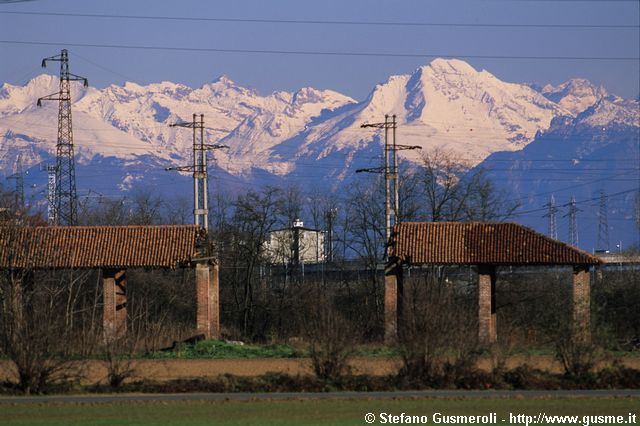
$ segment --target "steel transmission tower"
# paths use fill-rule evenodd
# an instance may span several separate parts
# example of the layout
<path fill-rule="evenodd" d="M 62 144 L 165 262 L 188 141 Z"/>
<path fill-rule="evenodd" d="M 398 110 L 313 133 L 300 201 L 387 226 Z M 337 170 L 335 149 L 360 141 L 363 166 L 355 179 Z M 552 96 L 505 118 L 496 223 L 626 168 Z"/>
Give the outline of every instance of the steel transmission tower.
<path fill-rule="evenodd" d="M 50 165 L 46 165 L 47 177 L 47 199 L 48 203 L 47 210 L 47 217 L 49 225 L 54 225 L 57 223 L 56 212 L 56 166 Z"/>
<path fill-rule="evenodd" d="M 568 204 L 569 210 L 568 214 L 563 217 L 569 217 L 568 243 L 573 246 L 577 247 L 579 242 L 578 237 L 577 218 L 577 214 L 580 210 L 576 207 L 576 203 L 575 196 L 572 196 L 570 203 Z"/>
<path fill-rule="evenodd" d="M 364 172 L 373 173 L 384 173 L 385 177 L 385 258 L 387 257 L 386 252 L 386 247 L 391 236 L 391 225 L 398 223 L 400 214 L 398 160 L 397 151 L 402 150 L 422 149 L 420 146 L 399 145 L 396 141 L 396 131 L 397 127 L 396 116 L 385 115 L 385 121 L 380 123 L 366 123 L 361 125 L 361 128 L 373 128 L 384 129 L 384 166 L 380 167 L 363 169 L 356 170 L 356 173 Z M 389 130 L 392 130 L 392 141 L 389 140 Z"/>
<path fill-rule="evenodd" d="M 549 237 L 557 240 L 558 236 L 557 231 L 557 227 L 556 214 L 558 211 L 555 200 L 554 195 L 551 195 L 550 200 L 546 207 L 548 207 L 548 212 L 542 217 L 548 217 L 549 221 L 548 222 L 548 235 Z"/>
<path fill-rule="evenodd" d="M 191 128 L 193 131 L 193 142 L 192 146 L 193 154 L 193 161 L 192 165 L 165 168 L 166 170 L 185 171 L 190 171 L 193 173 L 194 195 L 194 224 L 203 226 L 205 230 L 208 230 L 208 174 L 207 151 L 217 149 L 228 148 L 227 146 L 215 144 L 204 144 L 204 115 L 200 113 L 199 120 L 197 115 L 193 113 L 193 122 L 188 122 L 171 124 L 170 127 L 180 127 Z M 198 133 L 199 135 L 199 144 L 198 141 Z"/>
<path fill-rule="evenodd" d="M 6 178 L 9 180 L 15 180 L 15 190 L 14 194 L 15 198 L 15 209 L 18 211 L 24 211 L 25 207 L 24 188 L 24 178 L 22 166 L 22 154 L 19 154 L 16 161 L 16 172 Z"/>
<path fill-rule="evenodd" d="M 88 79 L 69 72 L 69 66 L 68 51 L 64 48 L 59 55 L 42 59 L 42 67 L 46 67 L 47 61 L 55 61 L 60 62 L 60 81 L 59 92 L 38 99 L 37 105 L 41 106 L 41 101 L 59 101 L 58 122 L 58 135 L 56 147 L 55 184 L 55 209 L 54 220 L 56 225 L 68 225 L 72 226 L 77 224 L 77 201 L 72 123 L 70 81 L 83 81 L 84 86 L 88 87 Z"/>
<path fill-rule="evenodd" d="M 607 197 L 603 190 L 600 192 L 599 219 L 597 249 L 602 250 L 607 250 L 608 252 L 610 246 L 609 241 L 609 228 L 608 224 L 607 203 Z"/>

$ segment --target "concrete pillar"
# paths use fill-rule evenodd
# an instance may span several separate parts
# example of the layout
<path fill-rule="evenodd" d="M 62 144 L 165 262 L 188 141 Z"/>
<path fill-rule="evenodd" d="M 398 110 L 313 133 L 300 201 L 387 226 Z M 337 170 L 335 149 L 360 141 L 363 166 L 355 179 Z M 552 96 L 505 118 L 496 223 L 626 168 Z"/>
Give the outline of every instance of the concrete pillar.
<path fill-rule="evenodd" d="M 497 341 L 496 306 L 496 278 L 495 267 L 492 265 L 478 265 L 478 323 L 479 329 L 478 333 L 479 343 L 483 345 L 494 343 Z"/>
<path fill-rule="evenodd" d="M 398 325 L 401 319 L 402 313 L 403 286 L 402 279 L 402 269 L 401 262 L 396 258 L 391 258 L 385 266 L 384 291 L 384 340 L 385 344 L 392 344 L 396 342 L 398 337 Z"/>
<path fill-rule="evenodd" d="M 218 274 L 219 268 L 217 264 L 210 265 L 205 263 L 197 263 L 196 268 L 196 334 L 201 334 L 208 338 L 220 338 L 219 295 L 219 281 Z"/>
<path fill-rule="evenodd" d="M 573 273 L 572 294 L 573 304 L 572 309 L 573 331 L 574 331 L 573 338 L 578 341 L 583 342 L 589 342 L 591 338 L 590 331 L 590 280 L 589 267 L 585 265 L 574 266 Z"/>
<path fill-rule="evenodd" d="M 120 337 L 126 334 L 127 324 L 127 308 L 126 287 L 127 283 L 125 270 L 103 270 L 103 329 L 106 337 L 111 338 Z"/>

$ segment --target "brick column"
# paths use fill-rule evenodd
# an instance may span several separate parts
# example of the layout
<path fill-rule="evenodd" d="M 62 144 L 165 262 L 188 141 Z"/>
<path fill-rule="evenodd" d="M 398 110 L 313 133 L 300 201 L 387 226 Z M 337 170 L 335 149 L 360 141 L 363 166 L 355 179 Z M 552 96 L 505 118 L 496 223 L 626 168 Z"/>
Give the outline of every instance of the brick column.
<path fill-rule="evenodd" d="M 589 267 L 585 265 L 574 266 L 573 273 L 572 293 L 573 303 L 572 309 L 573 331 L 573 338 L 578 341 L 585 342 L 589 342 L 591 337 L 590 334 L 590 280 Z"/>
<path fill-rule="evenodd" d="M 220 338 L 219 305 L 219 281 L 218 274 L 219 268 L 217 264 L 211 265 L 199 262 L 196 266 L 196 334 L 201 334 L 208 338 Z"/>
<path fill-rule="evenodd" d="M 402 315 L 402 300 L 403 296 L 402 267 L 398 258 L 391 258 L 385 266 L 384 291 L 384 341 L 387 345 L 395 343 L 398 337 L 398 325 Z"/>
<path fill-rule="evenodd" d="M 497 342 L 496 307 L 496 292 L 495 288 L 496 282 L 496 278 L 495 267 L 491 265 L 478 265 L 478 323 L 479 329 L 478 333 L 479 343 L 485 345 Z"/>
<path fill-rule="evenodd" d="M 216 339 L 220 339 L 221 335 L 220 330 L 220 314 L 219 291 L 219 264 L 216 262 L 210 266 L 210 281 L 211 285 L 210 290 L 210 322 L 211 338 Z"/>
<path fill-rule="evenodd" d="M 125 270 L 103 270 L 103 330 L 107 338 L 111 338 L 120 337 L 126 334 L 127 324 L 127 308 L 126 287 L 127 283 Z"/>

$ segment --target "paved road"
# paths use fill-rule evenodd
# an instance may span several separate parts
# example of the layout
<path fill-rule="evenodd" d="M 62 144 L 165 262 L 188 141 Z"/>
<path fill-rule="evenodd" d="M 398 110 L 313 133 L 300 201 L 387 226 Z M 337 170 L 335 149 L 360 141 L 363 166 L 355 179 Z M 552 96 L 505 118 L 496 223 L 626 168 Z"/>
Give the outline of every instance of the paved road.
<path fill-rule="evenodd" d="M 83 403 L 141 402 L 146 401 L 251 401 L 274 400 L 311 399 L 321 400 L 332 399 L 391 399 L 414 398 L 529 398 L 556 397 L 577 398 L 610 397 L 630 397 L 640 399 L 640 390 L 581 390 L 559 391 L 475 391 L 453 390 L 428 390 L 426 391 L 366 392 L 337 392 L 315 393 L 192 393 L 170 394 L 120 394 L 86 395 L 23 396 L 8 396 L 0 397 L 0 404 L 66 403 L 76 404 Z"/>

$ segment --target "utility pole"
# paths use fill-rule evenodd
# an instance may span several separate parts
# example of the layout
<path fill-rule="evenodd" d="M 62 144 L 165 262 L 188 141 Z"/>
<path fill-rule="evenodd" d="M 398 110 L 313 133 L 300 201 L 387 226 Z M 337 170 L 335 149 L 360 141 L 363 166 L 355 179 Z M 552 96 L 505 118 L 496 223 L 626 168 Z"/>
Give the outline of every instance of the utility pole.
<path fill-rule="evenodd" d="M 578 246 L 578 241 L 577 214 L 579 210 L 576 206 L 575 196 L 572 196 L 569 205 L 569 210 L 568 214 L 562 217 L 569 217 L 568 243 L 576 247 Z"/>
<path fill-rule="evenodd" d="M 557 231 L 557 227 L 556 214 L 558 211 L 555 200 L 554 196 L 552 193 L 549 203 L 545 206 L 548 207 L 548 212 L 543 217 L 549 217 L 548 226 L 548 235 L 549 237 L 557 240 L 558 236 Z"/>
<path fill-rule="evenodd" d="M 15 207 L 16 211 L 23 212 L 25 208 L 24 187 L 24 179 L 22 165 L 22 154 L 20 153 L 17 158 L 16 163 L 16 172 L 5 179 L 11 180 L 15 180 L 15 190 L 14 194 L 15 198 Z"/>
<path fill-rule="evenodd" d="M 610 247 L 609 238 L 609 233 L 607 205 L 607 197 L 604 191 L 601 190 L 600 195 L 599 212 L 598 214 L 599 220 L 597 246 L 597 250 L 603 250 L 608 251 Z"/>
<path fill-rule="evenodd" d="M 204 144 L 204 115 L 200 113 L 199 120 L 197 114 L 193 114 L 193 122 L 188 122 L 171 124 L 170 127 L 183 127 L 193 129 L 193 164 L 188 166 L 169 167 L 164 170 L 187 171 L 193 172 L 194 196 L 194 224 L 203 226 L 205 230 L 208 230 L 208 174 L 207 151 L 217 149 L 228 148 L 227 146 L 215 144 Z M 197 138 L 199 132 L 199 144 Z"/>
<path fill-rule="evenodd" d="M 88 79 L 69 72 L 69 65 L 68 50 L 62 49 L 61 54 L 42 59 L 42 67 L 46 67 L 47 61 L 60 61 L 60 81 L 59 92 L 38 99 L 37 105 L 41 106 L 43 101 L 59 101 L 58 126 L 58 135 L 56 147 L 56 158 L 55 183 L 56 187 L 55 210 L 55 224 L 73 226 L 77 224 L 77 201 L 72 123 L 70 81 L 83 81 L 84 87 L 88 87 Z"/>
<path fill-rule="evenodd" d="M 391 235 L 391 228 L 392 224 L 397 224 L 400 211 L 399 194 L 398 161 L 397 151 L 402 150 L 408 150 L 421 149 L 420 146 L 399 145 L 396 141 L 396 135 L 397 123 L 395 114 L 389 120 L 389 115 L 385 115 L 385 120 L 381 123 L 363 123 L 360 128 L 373 128 L 384 129 L 384 166 L 375 168 L 357 169 L 356 173 L 366 172 L 371 173 L 384 173 L 385 177 L 385 260 L 387 256 L 387 248 Z M 392 129 L 392 142 L 389 141 L 389 130 Z"/>
<path fill-rule="evenodd" d="M 329 208 L 326 213 L 326 218 L 328 229 L 326 247 L 326 251 L 325 262 L 333 262 L 333 224 L 335 219 L 337 215 L 337 208 Z"/>
<path fill-rule="evenodd" d="M 397 154 L 398 148 L 396 141 L 396 129 L 397 131 L 396 115 L 392 115 L 392 145 L 391 149 L 392 157 L 392 168 L 391 173 L 392 179 L 392 183 L 394 195 L 394 217 L 396 224 L 399 220 L 399 199 L 398 158 Z"/>

